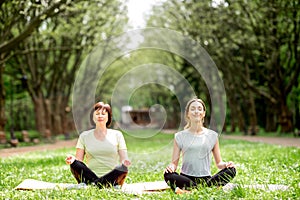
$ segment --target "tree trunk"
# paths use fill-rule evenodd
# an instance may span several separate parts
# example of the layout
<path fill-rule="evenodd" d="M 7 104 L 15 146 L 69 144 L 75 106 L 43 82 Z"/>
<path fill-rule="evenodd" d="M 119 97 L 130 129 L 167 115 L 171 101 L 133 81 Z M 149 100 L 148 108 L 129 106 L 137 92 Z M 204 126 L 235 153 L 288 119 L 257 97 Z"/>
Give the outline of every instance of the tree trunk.
<path fill-rule="evenodd" d="M 243 100 L 239 99 L 238 99 L 234 96 L 228 95 L 229 100 L 230 114 L 231 132 L 235 132 L 236 131 L 236 127 L 238 127 L 240 132 L 244 132 L 245 135 L 248 132 L 245 132 L 246 128 L 246 124 L 243 112 L 243 106 L 241 101 Z"/>
<path fill-rule="evenodd" d="M 248 130 L 252 136 L 257 134 L 257 119 L 255 103 L 254 97 L 252 91 L 248 92 L 248 98 L 249 106 L 248 104 L 249 110 L 249 120 L 250 126 Z M 248 81 L 249 83 L 251 79 L 250 76 L 250 72 L 248 64 L 246 64 L 245 67 L 246 79 L 247 77 Z"/>
<path fill-rule="evenodd" d="M 62 115 L 62 111 L 64 111 L 64 107 L 66 107 L 63 105 L 62 98 L 61 96 L 58 96 L 54 99 L 56 100 L 52 99 L 52 106 L 51 106 L 53 111 L 51 115 L 52 122 L 51 127 L 51 129 L 54 135 L 58 135 L 63 133 L 63 128 Z"/>
<path fill-rule="evenodd" d="M 275 132 L 277 128 L 276 123 L 276 117 L 275 119 L 276 113 L 272 110 L 274 109 L 270 109 L 275 105 L 271 106 L 273 105 L 267 105 L 266 114 L 266 118 L 265 131 L 268 132 Z"/>
<path fill-rule="evenodd" d="M 257 133 L 257 118 L 255 104 L 254 99 L 252 93 L 249 93 L 249 114 L 250 130 L 250 134 L 252 135 L 256 135 Z"/>
<path fill-rule="evenodd" d="M 243 132 L 245 133 L 243 134 L 247 134 L 246 127 L 246 125 L 243 113 L 241 108 L 239 107 L 237 110 L 237 116 L 238 116 L 237 120 L 237 124 L 239 128 L 240 131 Z"/>
<path fill-rule="evenodd" d="M 52 108 L 51 103 L 52 101 L 46 98 L 43 99 L 43 100 L 45 112 L 45 116 L 44 116 L 45 118 L 44 119 L 46 123 L 46 128 L 51 131 L 49 132 L 52 133 Z"/>
<path fill-rule="evenodd" d="M 300 129 L 300 104 L 298 98 L 297 98 L 295 102 L 295 129 L 296 127 L 299 131 Z"/>
<path fill-rule="evenodd" d="M 68 99 L 68 97 L 56 96 L 50 100 L 48 99 L 44 100 L 45 102 L 45 111 L 46 109 L 45 120 L 47 121 L 46 126 L 51 132 L 53 135 L 66 134 L 68 131 L 68 120 L 67 115 L 70 111 L 66 110 Z"/>
<path fill-rule="evenodd" d="M 6 125 L 6 119 L 7 121 L 5 114 L 5 92 L 3 76 L 4 72 L 4 64 L 1 64 L 0 67 L 0 131 L 4 131 L 5 123 Z M 2 61 L 3 56 L 2 54 L 0 55 L 1 57 L 0 61 Z"/>
<path fill-rule="evenodd" d="M 280 104 L 281 112 L 279 114 L 279 121 L 278 121 L 281 126 L 281 133 L 289 133 L 293 131 L 292 118 L 292 114 L 289 110 L 287 106 L 284 101 L 281 101 L 281 106 Z"/>
<path fill-rule="evenodd" d="M 34 104 L 35 119 L 36 125 L 36 130 L 41 133 L 45 133 L 45 132 L 47 128 L 45 118 L 46 115 L 45 110 L 43 98 L 42 98 L 40 94 L 38 97 L 35 97 L 32 99 Z"/>
<path fill-rule="evenodd" d="M 61 118 L 62 132 L 66 137 L 67 139 L 69 136 L 69 131 L 73 130 L 74 125 L 72 125 L 73 121 L 72 118 L 69 117 L 71 113 L 69 112 L 71 111 L 69 106 L 68 105 L 69 100 L 69 96 L 65 96 L 64 98 L 63 96 L 63 102 L 60 109 L 61 113 Z"/>
<path fill-rule="evenodd" d="M 70 106 L 69 108 L 66 101 L 66 105 L 62 111 L 62 132 L 65 136 L 65 139 L 68 139 L 70 137 L 69 132 L 70 130 L 71 132 L 70 122 L 71 122 L 68 117 L 71 110 L 70 111 Z"/>
<path fill-rule="evenodd" d="M 65 110 L 66 106 L 67 106 L 65 102 L 67 102 L 62 99 L 62 97 L 52 98 L 51 100 L 41 97 L 37 98 L 33 98 L 35 113 L 36 128 L 40 133 L 45 134 L 46 130 L 50 130 L 51 135 L 55 135 L 64 134 L 67 132 L 67 124 L 68 122 Z"/>
<path fill-rule="evenodd" d="M 233 101 L 230 95 L 228 95 L 228 103 L 230 110 L 230 130 L 231 134 L 233 132 L 235 132 L 236 128 L 235 117 L 236 109 Z"/>
<path fill-rule="evenodd" d="M 236 131 L 236 125 L 234 113 L 231 109 L 230 116 L 231 120 L 230 121 L 230 132 L 232 133 Z"/>

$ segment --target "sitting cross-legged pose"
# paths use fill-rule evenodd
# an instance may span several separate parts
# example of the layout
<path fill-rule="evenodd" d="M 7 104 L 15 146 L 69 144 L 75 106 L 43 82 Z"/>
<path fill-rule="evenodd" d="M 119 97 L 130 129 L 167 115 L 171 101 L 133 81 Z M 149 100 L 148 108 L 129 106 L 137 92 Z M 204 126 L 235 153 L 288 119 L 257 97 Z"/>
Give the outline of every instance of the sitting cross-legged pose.
<path fill-rule="evenodd" d="M 132 163 L 128 160 L 126 143 L 122 134 L 119 130 L 108 129 L 112 121 L 112 113 L 110 105 L 99 102 L 93 106 L 90 115 L 90 121 L 94 128 L 81 133 L 77 142 L 76 149 L 76 156 L 67 156 L 66 163 L 70 165 L 71 171 L 78 183 L 93 184 L 100 188 L 114 186 L 118 185 L 122 186 L 128 173 L 128 167 Z M 83 161 L 85 157 L 86 165 Z"/>
<path fill-rule="evenodd" d="M 182 193 L 189 192 L 189 189 L 197 187 L 200 184 L 204 186 L 224 186 L 234 178 L 236 174 L 236 170 L 234 166 L 233 162 L 223 162 L 221 157 L 218 139 L 218 134 L 212 130 L 204 127 L 204 120 L 206 109 L 204 102 L 200 99 L 195 98 L 188 102 L 185 109 L 185 118 L 187 123 L 183 130 L 175 134 L 172 161 L 166 168 L 164 172 L 164 179 L 176 193 Z M 217 167 L 221 170 L 216 174 L 212 176 L 210 168 L 211 164 L 211 151 L 212 153 Z M 182 154 L 182 165 L 180 175 L 176 172 L 181 152 Z"/>

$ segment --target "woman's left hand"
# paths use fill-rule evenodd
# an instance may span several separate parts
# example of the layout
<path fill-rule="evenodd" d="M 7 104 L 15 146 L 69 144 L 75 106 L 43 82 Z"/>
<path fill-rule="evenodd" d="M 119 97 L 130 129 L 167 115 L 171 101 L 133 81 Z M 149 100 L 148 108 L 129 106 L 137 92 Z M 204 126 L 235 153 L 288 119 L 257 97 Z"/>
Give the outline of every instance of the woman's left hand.
<path fill-rule="evenodd" d="M 227 168 L 234 167 L 234 163 L 231 161 L 225 163 L 225 168 Z"/>

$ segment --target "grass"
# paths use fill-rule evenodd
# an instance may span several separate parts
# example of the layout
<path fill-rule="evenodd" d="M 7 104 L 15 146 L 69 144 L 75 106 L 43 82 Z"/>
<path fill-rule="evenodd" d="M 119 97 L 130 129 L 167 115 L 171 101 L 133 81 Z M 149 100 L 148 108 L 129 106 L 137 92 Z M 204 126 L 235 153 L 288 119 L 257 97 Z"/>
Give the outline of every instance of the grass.
<path fill-rule="evenodd" d="M 242 141 L 221 139 L 220 143 L 223 160 L 227 161 L 231 160 L 235 162 L 237 167 L 238 173 L 236 177 L 232 182 L 242 185 L 259 184 L 282 184 L 290 186 L 290 189 L 286 191 L 266 191 L 262 190 L 246 189 L 239 187 L 229 192 L 225 192 L 221 189 L 215 188 L 202 188 L 195 190 L 190 194 L 176 195 L 170 190 L 152 194 L 145 194 L 141 196 L 137 196 L 126 194 L 114 189 L 104 189 L 100 190 L 94 187 L 90 187 L 82 190 L 52 190 L 30 191 L 17 191 L 13 189 L 23 180 L 29 178 L 45 181 L 54 182 L 74 183 L 76 182 L 64 161 L 66 154 L 74 154 L 75 148 L 64 148 L 57 150 L 42 152 L 33 152 L 17 156 L 0 159 L 0 167 L 1 171 L 0 180 L 0 199 L 110 199 L 299 199 L 300 195 L 299 185 L 300 169 L 299 159 L 300 149 L 291 147 L 285 147 Z M 146 181 L 159 181 L 163 180 L 163 171 L 166 165 L 171 161 L 173 134 L 159 134 L 149 135 L 149 132 L 142 132 L 140 136 L 135 133 L 128 133 L 124 134 L 127 144 L 129 153 L 132 163 L 126 182 L 131 183 Z M 212 173 L 217 173 L 217 168 L 212 163 Z"/>

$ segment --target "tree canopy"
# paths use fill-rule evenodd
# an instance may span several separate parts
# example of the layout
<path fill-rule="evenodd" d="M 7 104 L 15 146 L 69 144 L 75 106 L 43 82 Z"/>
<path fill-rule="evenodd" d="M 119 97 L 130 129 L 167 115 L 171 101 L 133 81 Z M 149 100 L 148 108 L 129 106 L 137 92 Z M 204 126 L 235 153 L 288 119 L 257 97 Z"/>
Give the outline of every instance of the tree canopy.
<path fill-rule="evenodd" d="M 73 102 L 72 95 L 79 93 L 83 97 L 89 94 L 90 87 L 96 85 L 95 97 L 110 102 L 120 80 L 137 68 L 149 70 L 152 63 L 161 64 L 161 69 L 167 66 L 177 71 L 193 88 L 196 94 L 207 102 L 209 111 L 222 114 L 220 110 L 214 108 L 210 88 L 205 82 L 206 78 L 215 79 L 211 73 L 205 77 L 197 71 L 191 62 L 185 58 L 162 49 L 142 48 L 153 42 L 164 44 L 162 35 L 153 35 L 141 38 L 128 32 L 126 41 L 114 41 L 114 38 L 124 32 L 129 31 L 126 1 L 112 0 L 73 1 L 65 0 L 52 1 L 48 0 L 10 0 L 3 0 L 0 5 L 0 131 L 7 130 L 7 114 L 5 110 L 8 106 L 12 109 L 9 114 L 22 110 L 9 98 L 28 98 L 33 106 L 26 107 L 27 112 L 33 113 L 36 129 L 41 133 L 51 130 L 55 134 L 67 134 L 69 127 L 74 125 L 71 106 Z M 256 134 L 258 126 L 268 131 L 291 132 L 300 128 L 300 63 L 299 59 L 300 43 L 300 6 L 297 0 L 288 1 L 276 0 L 269 1 L 211 0 L 198 1 L 192 0 L 169 0 L 161 3 L 154 7 L 147 17 L 147 26 L 154 29 L 164 28 L 176 31 L 201 45 L 208 53 L 217 67 L 226 91 L 226 123 L 223 128 L 230 127 L 229 131 L 239 130 Z M 162 74 L 160 78 L 167 81 L 168 87 L 153 83 L 137 88 L 129 99 L 122 100 L 122 104 L 130 104 L 137 109 L 160 104 L 164 106 L 168 115 L 166 127 L 176 127 L 182 123 L 182 110 L 178 104 L 178 96 L 186 96 L 185 84 Z M 136 45 L 135 51 L 126 52 L 111 63 L 105 63 L 106 57 L 118 55 L 126 42 L 130 45 Z M 198 49 L 178 41 L 173 41 L 177 49 L 187 50 L 192 58 L 198 56 Z M 132 84 L 138 84 L 139 80 L 155 76 L 144 71 L 133 80 L 123 83 L 124 91 Z M 75 108 L 80 112 L 86 112 L 90 105 Z M 178 88 L 183 92 L 176 96 L 173 92 Z M 80 69 L 81 65 L 96 66 L 84 69 Z M 75 81 L 81 88 L 73 88 Z M 12 118 L 18 120 L 15 113 Z M 148 64 L 149 68 L 141 68 Z M 76 120 L 81 120 L 79 116 Z"/>

